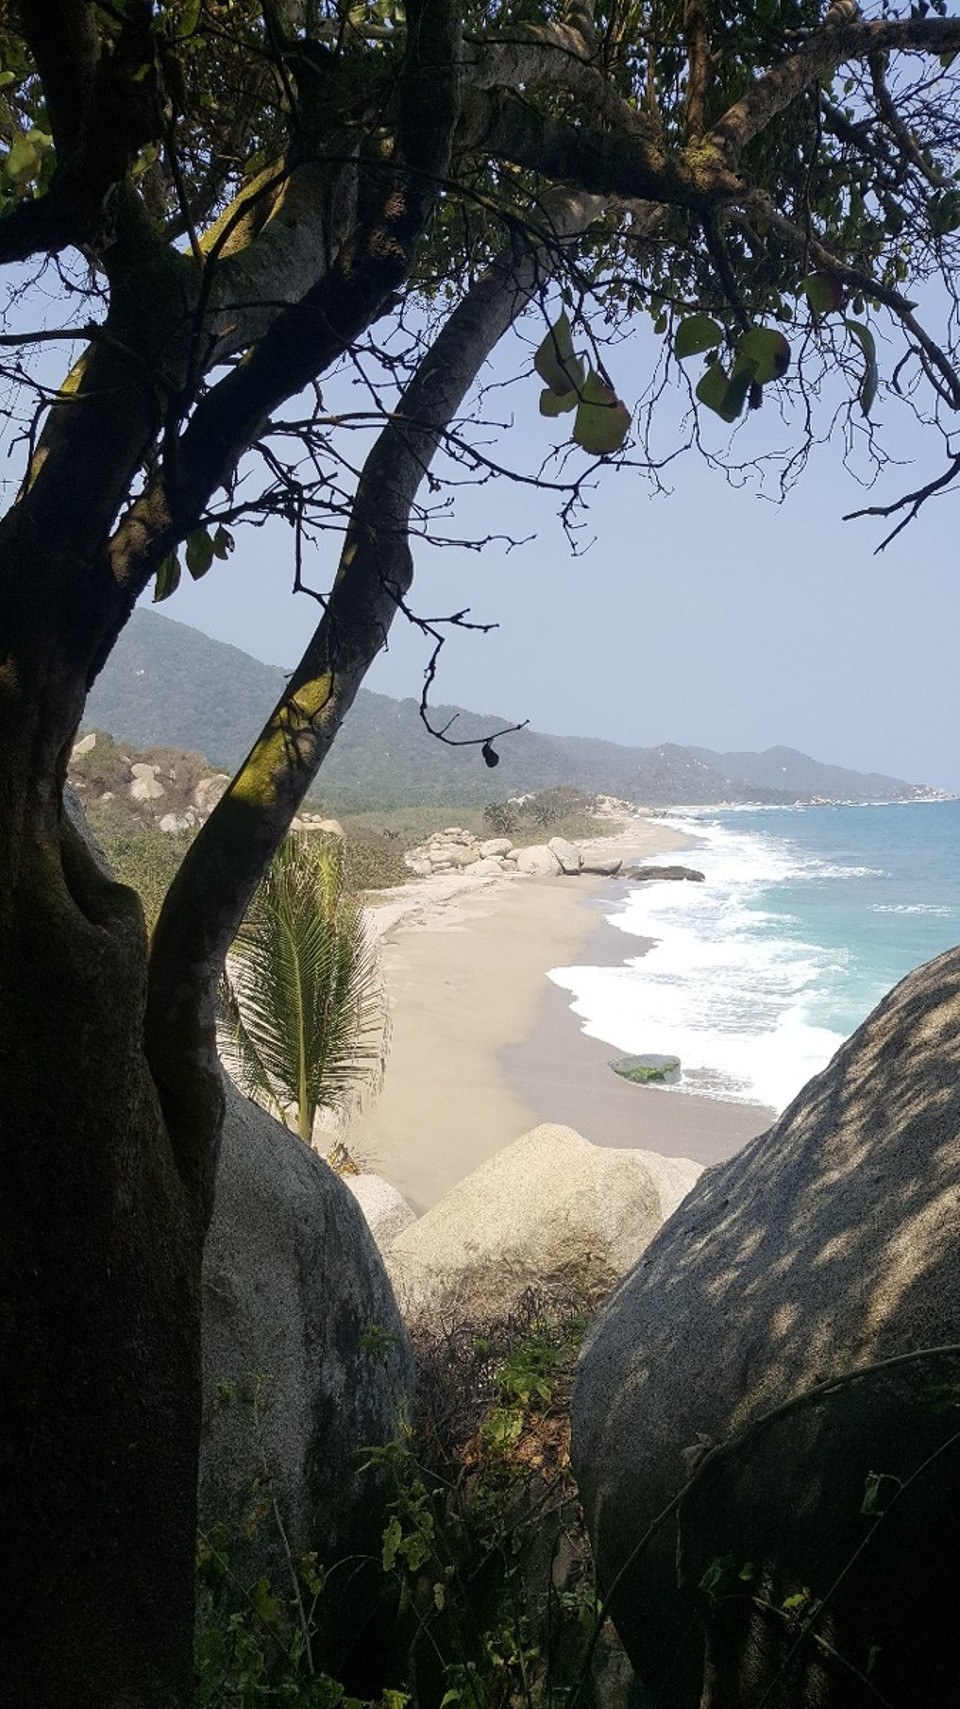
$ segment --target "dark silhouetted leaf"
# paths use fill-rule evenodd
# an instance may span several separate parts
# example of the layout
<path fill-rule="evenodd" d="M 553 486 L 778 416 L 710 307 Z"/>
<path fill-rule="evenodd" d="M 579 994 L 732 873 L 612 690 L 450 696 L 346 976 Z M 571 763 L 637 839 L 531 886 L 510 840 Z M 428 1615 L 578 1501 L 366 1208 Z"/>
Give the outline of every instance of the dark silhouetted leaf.
<path fill-rule="evenodd" d="M 742 358 L 752 363 L 754 370 L 752 378 L 762 386 L 783 376 L 789 367 L 791 352 L 789 343 L 782 333 L 774 329 L 754 327 L 742 336 L 737 344 L 738 368 Z"/>
<path fill-rule="evenodd" d="M 185 550 L 186 567 L 194 580 L 200 580 L 210 568 L 214 560 L 214 544 L 208 532 L 204 528 L 194 532 L 187 538 Z"/>
<path fill-rule="evenodd" d="M 173 551 L 164 558 L 159 567 L 156 576 L 153 598 L 153 603 L 159 603 L 171 596 L 179 584 L 180 578 L 180 566 L 177 552 Z"/>
<path fill-rule="evenodd" d="M 728 385 L 728 377 L 723 367 L 719 362 L 714 362 L 707 368 L 696 389 L 696 396 L 704 405 L 717 413 L 721 412 Z"/>
<path fill-rule="evenodd" d="M 875 400 L 878 387 L 879 376 L 874 337 L 869 327 L 862 323 L 851 319 L 846 319 L 845 324 L 848 330 L 860 345 L 865 357 L 865 368 L 858 394 L 863 414 L 868 415 Z"/>
<path fill-rule="evenodd" d="M 490 768 L 496 767 L 500 762 L 500 757 L 493 747 L 491 742 L 487 741 L 483 745 L 481 749 L 482 756 L 486 765 Z"/>
<path fill-rule="evenodd" d="M 810 275 L 801 281 L 799 292 L 805 295 L 815 316 L 835 312 L 842 307 L 844 296 L 843 285 L 836 275 L 824 272 Z"/>
<path fill-rule="evenodd" d="M 738 419 L 742 413 L 751 387 L 755 380 L 754 363 L 748 360 L 740 364 L 731 377 L 726 389 L 722 403 L 717 411 L 725 421 L 732 423 Z"/>

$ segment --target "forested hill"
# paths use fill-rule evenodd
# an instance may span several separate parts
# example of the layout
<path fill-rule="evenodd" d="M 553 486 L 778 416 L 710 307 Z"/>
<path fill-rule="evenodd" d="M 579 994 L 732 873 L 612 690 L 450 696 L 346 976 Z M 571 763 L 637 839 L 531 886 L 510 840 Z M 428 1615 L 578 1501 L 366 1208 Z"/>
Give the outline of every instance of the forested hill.
<path fill-rule="evenodd" d="M 726 754 L 668 744 L 655 748 L 632 748 L 604 740 L 558 737 L 527 730 L 499 739 L 500 766 L 488 770 L 477 748 L 452 748 L 432 738 L 424 728 L 415 699 L 400 700 L 361 690 L 324 767 L 320 793 L 331 806 L 352 807 L 439 803 L 467 806 L 565 784 L 650 805 L 733 801 L 785 802 L 812 796 L 839 799 L 907 799 L 924 792 L 901 780 L 852 772 L 820 763 L 789 748 L 770 749 L 766 754 Z M 284 672 L 152 611 L 137 610 L 125 630 L 89 699 L 84 728 L 99 728 L 136 747 L 164 746 L 201 752 L 214 768 L 234 770 L 283 687 Z M 433 714 L 438 725 L 457 712 L 456 735 L 485 736 L 511 718 L 437 705 Z"/>

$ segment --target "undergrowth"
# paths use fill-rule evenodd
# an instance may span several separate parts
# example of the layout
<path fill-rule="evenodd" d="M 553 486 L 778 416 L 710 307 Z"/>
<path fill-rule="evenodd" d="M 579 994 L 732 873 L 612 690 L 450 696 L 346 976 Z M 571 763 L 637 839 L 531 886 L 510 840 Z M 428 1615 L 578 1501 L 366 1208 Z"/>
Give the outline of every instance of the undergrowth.
<path fill-rule="evenodd" d="M 386 1517 L 378 1566 L 386 1614 L 376 1639 L 380 1675 L 370 1696 L 369 1643 L 365 1660 L 366 1695 L 352 1695 L 351 1665 L 344 1666 L 345 1683 L 324 1673 L 320 1632 L 330 1579 L 315 1556 L 289 1561 L 288 1582 L 281 1587 L 262 1581 L 244 1590 L 232 1582 L 226 1537 L 218 1532 L 202 1539 L 199 1552 L 200 1614 L 197 1651 L 200 1709 L 247 1709 L 269 1703 L 293 1709 L 568 1709 L 599 1708 L 587 1665 L 598 1616 L 592 1563 L 569 1465 L 569 1402 L 573 1368 L 592 1304 L 583 1298 L 529 1292 L 510 1317 L 490 1328 L 464 1322 L 421 1338 L 415 1346 L 419 1375 L 418 1417 L 395 1440 L 366 1454 L 366 1469 L 386 1493 Z"/>

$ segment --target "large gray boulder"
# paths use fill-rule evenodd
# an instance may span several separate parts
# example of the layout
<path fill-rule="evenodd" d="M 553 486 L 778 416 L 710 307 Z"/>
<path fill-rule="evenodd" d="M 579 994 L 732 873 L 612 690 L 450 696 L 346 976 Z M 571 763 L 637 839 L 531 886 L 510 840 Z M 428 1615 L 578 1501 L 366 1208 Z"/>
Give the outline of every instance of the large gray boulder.
<path fill-rule="evenodd" d="M 547 846 L 556 857 L 562 872 L 569 875 L 576 875 L 581 871 L 583 857 L 580 848 L 567 839 L 560 837 L 552 837 Z"/>
<path fill-rule="evenodd" d="M 516 866 L 518 872 L 530 876 L 557 876 L 562 870 L 560 861 L 548 845 L 542 844 L 519 849 L 516 853 Z"/>
<path fill-rule="evenodd" d="M 314 1549 L 326 1565 L 378 1553 L 385 1520 L 382 1492 L 371 1473 L 361 1470 L 367 1449 L 393 1440 L 412 1395 L 412 1368 L 407 1340 L 380 1257 L 359 1206 L 344 1182 L 311 1149 L 226 1082 L 227 1110 L 216 1188 L 216 1206 L 205 1251 L 203 1344 L 204 1409 L 199 1491 L 201 1530 L 226 1531 L 231 1573 L 242 1588 L 265 1577 L 286 1606 L 292 1593 L 286 1549 L 295 1560 Z M 363 1604 L 363 1588 L 350 1576 L 355 1615 Z"/>
<path fill-rule="evenodd" d="M 494 1320 L 508 1315 L 526 1289 L 558 1285 L 589 1290 L 610 1285 L 626 1272 L 701 1174 L 697 1164 L 640 1151 L 595 1146 L 569 1128 L 545 1124 L 531 1131 L 490 1158 L 394 1240 L 386 1253 L 386 1262 L 403 1312 L 410 1323 Z"/>
<path fill-rule="evenodd" d="M 667 1709 L 876 1709 L 954 1709 L 960 1698 L 955 1616 L 958 1581 L 952 1514 L 960 1502 L 958 1432 L 960 1289 L 960 949 L 913 973 L 894 990 L 774 1126 L 728 1163 L 707 1172 L 600 1314 L 584 1349 L 573 1400 L 573 1459 L 603 1584 L 614 1589 L 614 1617 L 637 1672 Z M 670 1508 L 693 1473 L 687 1495 Z"/>
<path fill-rule="evenodd" d="M 344 1174 L 344 1184 L 360 1206 L 378 1248 L 383 1251 L 408 1227 L 416 1220 L 416 1214 L 408 1202 L 391 1183 L 375 1173 Z"/>

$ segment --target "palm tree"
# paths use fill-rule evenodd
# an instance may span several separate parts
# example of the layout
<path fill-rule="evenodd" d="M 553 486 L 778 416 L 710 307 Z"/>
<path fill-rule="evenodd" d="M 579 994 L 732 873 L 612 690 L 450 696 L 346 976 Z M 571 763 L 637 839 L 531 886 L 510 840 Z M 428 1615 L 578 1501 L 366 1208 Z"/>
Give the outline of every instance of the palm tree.
<path fill-rule="evenodd" d="M 380 1080 L 386 1051 L 385 1009 L 378 956 L 367 938 L 361 904 L 344 893 L 344 847 L 339 839 L 310 834 L 289 835 L 272 862 L 235 940 L 221 987 L 220 1046 L 224 1061 L 245 1092 L 293 1126 L 303 1140 L 310 1144 L 317 1109 L 340 1107 L 359 1081 Z"/>

